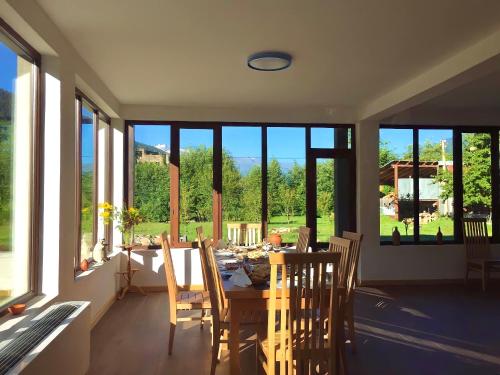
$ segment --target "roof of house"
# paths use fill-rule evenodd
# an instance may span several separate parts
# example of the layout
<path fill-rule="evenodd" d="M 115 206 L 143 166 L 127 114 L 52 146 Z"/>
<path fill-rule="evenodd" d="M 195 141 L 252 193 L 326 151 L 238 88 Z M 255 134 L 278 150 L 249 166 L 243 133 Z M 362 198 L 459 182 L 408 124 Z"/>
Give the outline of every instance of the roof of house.
<path fill-rule="evenodd" d="M 169 153 L 168 152 L 157 147 L 149 145 L 139 142 L 135 141 L 137 142 L 134 143 L 135 149 L 141 148 L 145 150 L 147 152 L 151 153 L 167 155 Z"/>
<path fill-rule="evenodd" d="M 389 162 L 383 166 L 379 168 L 380 185 L 390 185 L 394 183 L 394 170 L 397 165 L 398 169 L 398 178 L 410 178 L 413 174 L 413 161 L 409 160 L 394 160 Z M 420 174 L 420 178 L 430 178 L 434 176 L 439 165 L 439 161 L 419 161 Z"/>

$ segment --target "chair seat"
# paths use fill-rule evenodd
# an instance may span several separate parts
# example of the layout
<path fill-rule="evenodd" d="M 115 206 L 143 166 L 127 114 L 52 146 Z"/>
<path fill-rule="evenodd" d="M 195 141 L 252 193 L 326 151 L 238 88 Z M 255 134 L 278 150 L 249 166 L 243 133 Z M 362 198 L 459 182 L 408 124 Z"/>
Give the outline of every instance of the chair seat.
<path fill-rule="evenodd" d="M 204 309 L 208 309 L 212 307 L 211 306 L 208 292 L 202 291 L 198 292 L 188 291 L 182 291 L 178 292 L 176 300 L 176 306 L 178 310 Z"/>

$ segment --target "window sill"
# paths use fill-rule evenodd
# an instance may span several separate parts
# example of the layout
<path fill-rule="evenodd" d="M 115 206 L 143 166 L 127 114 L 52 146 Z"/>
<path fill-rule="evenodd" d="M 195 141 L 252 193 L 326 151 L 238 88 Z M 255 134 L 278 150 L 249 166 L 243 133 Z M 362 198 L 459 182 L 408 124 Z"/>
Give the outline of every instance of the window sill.
<path fill-rule="evenodd" d="M 122 252 L 120 251 L 116 251 L 108 255 L 109 259 L 108 261 L 104 262 L 98 262 L 91 265 L 87 271 L 79 271 L 75 273 L 75 281 L 77 282 L 87 278 L 88 277 L 100 269 L 107 264 L 113 261 L 113 257 L 114 258 Z"/>

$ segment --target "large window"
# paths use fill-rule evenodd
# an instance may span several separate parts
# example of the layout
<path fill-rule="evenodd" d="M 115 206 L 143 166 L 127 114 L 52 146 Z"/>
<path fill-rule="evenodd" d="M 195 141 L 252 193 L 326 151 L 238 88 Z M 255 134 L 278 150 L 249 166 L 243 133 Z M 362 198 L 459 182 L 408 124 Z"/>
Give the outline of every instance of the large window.
<path fill-rule="evenodd" d="M 223 219 L 222 232 L 224 240 L 228 240 L 228 223 L 260 224 L 262 220 L 261 186 L 262 182 L 261 127 L 223 126 L 222 131 L 222 211 Z"/>
<path fill-rule="evenodd" d="M 147 124 L 141 122 L 127 121 L 129 159 L 126 191 L 129 203 L 140 209 L 145 221 L 136 228 L 136 235 L 155 237 L 162 231 L 169 230 L 175 247 L 193 246 L 196 241 L 196 227 L 201 226 L 207 237 L 227 240 L 229 228 L 240 227 L 243 234 L 250 227 L 254 236 L 253 241 L 259 241 L 273 233 L 280 233 L 284 243 L 294 243 L 297 239 L 299 226 L 305 225 L 311 227 L 311 246 L 324 245 L 332 234 L 340 234 L 343 229 L 355 230 L 351 213 L 355 211 L 354 202 L 354 151 L 350 142 L 351 126 L 339 126 L 294 124 L 289 125 L 261 124 L 162 122 Z"/>
<path fill-rule="evenodd" d="M 39 56 L 24 44 L 20 38 L 0 19 L 0 310 L 15 300 L 21 299 L 35 291 L 35 270 L 32 265 L 36 251 L 36 225 L 37 207 L 34 203 L 37 192 L 36 177 L 38 160 L 34 159 L 38 137 L 34 137 L 37 131 L 38 119 L 36 113 Z"/>
<path fill-rule="evenodd" d="M 170 180 L 169 167 L 170 145 L 170 125 L 154 125 L 142 124 L 134 126 L 134 154 L 132 162 L 134 166 L 133 206 L 139 209 L 144 221 L 136 227 L 135 234 L 140 242 L 153 244 L 158 243 L 157 236 L 164 231 L 169 232 L 170 208 Z"/>
<path fill-rule="evenodd" d="M 395 226 L 400 233 L 402 242 L 413 243 L 435 243 L 441 232 L 443 241 L 461 241 L 461 223 L 463 217 L 481 217 L 487 220 L 488 233 L 495 241 L 499 238 L 498 217 L 498 207 L 492 203 L 498 198 L 498 190 L 493 188 L 493 181 L 499 181 L 499 170 L 492 167 L 493 160 L 498 160 L 498 128 L 488 127 L 474 128 L 466 127 L 438 128 L 411 126 L 393 127 L 381 126 L 380 133 L 379 165 L 380 169 L 380 236 L 382 242 L 390 242 Z"/>
<path fill-rule="evenodd" d="M 83 260 L 91 264 L 100 260 L 101 252 L 94 254 L 94 248 L 98 241 L 109 239 L 109 231 L 105 228 L 102 220 L 98 216 L 98 203 L 110 200 L 109 182 L 104 178 L 109 164 L 107 142 L 103 142 L 107 136 L 110 118 L 103 112 L 84 94 L 77 90 L 76 101 L 77 161 L 77 210 L 79 214 L 77 222 L 78 234 L 78 241 L 76 245 L 75 262 L 75 271 L 80 271 Z"/>
<path fill-rule="evenodd" d="M 305 164 L 306 160 L 305 153 L 305 128 L 285 127 L 268 127 L 267 132 L 267 153 L 268 157 L 267 170 L 268 228 L 268 233 L 280 233 L 283 241 L 292 243 L 297 241 L 299 227 L 306 224 Z"/>

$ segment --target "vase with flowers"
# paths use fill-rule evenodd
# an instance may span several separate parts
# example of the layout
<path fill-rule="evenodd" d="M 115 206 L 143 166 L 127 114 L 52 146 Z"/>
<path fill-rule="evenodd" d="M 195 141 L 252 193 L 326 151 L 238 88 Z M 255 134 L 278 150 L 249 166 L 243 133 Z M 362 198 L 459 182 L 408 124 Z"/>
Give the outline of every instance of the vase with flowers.
<path fill-rule="evenodd" d="M 112 206 L 109 202 L 105 202 L 98 206 L 101 208 L 100 215 L 103 219 L 105 225 L 109 225 L 112 220 L 116 223 L 116 227 L 122 235 L 124 245 L 133 245 L 134 241 L 134 227 L 142 221 L 142 217 L 140 214 L 138 209 L 133 207 L 127 207 L 125 204 L 121 207 Z"/>

